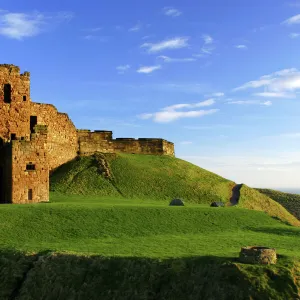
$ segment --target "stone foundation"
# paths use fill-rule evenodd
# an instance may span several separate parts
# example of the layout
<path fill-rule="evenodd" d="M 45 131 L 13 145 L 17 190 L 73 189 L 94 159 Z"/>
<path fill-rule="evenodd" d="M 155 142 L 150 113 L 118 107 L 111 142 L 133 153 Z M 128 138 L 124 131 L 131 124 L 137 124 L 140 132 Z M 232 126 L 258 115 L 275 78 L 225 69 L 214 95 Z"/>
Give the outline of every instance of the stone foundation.
<path fill-rule="evenodd" d="M 272 248 L 251 246 L 253 247 L 245 247 L 241 248 L 239 259 L 240 262 L 250 264 L 276 264 L 277 260 L 276 250 Z"/>

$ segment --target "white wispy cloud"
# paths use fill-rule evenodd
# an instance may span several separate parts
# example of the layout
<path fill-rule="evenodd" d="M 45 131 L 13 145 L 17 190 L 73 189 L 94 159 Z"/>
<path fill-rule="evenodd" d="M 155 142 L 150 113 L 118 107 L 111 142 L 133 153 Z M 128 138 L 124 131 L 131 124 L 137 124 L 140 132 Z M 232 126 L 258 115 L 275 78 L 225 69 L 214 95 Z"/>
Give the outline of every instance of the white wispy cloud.
<path fill-rule="evenodd" d="M 181 15 L 182 13 L 182 12 L 175 8 L 171 7 L 166 7 L 162 9 L 164 10 L 163 11 L 166 16 L 175 17 L 177 17 Z"/>
<path fill-rule="evenodd" d="M 167 63 L 178 62 L 193 62 L 197 60 L 196 58 L 171 58 L 167 56 L 158 56 L 157 58 L 162 60 Z"/>
<path fill-rule="evenodd" d="M 205 45 L 211 44 L 215 41 L 214 40 L 210 35 L 205 34 L 203 35 L 202 36 L 202 37 L 204 41 Z"/>
<path fill-rule="evenodd" d="M 222 92 L 215 92 L 217 93 L 213 93 L 208 96 L 212 97 L 222 97 L 226 95 Z"/>
<path fill-rule="evenodd" d="M 200 117 L 213 114 L 219 111 L 218 109 L 212 109 L 208 110 L 188 111 L 187 112 L 171 111 L 163 111 L 151 114 L 145 114 L 140 116 L 140 118 L 145 119 L 153 119 L 154 122 L 162 123 L 166 123 L 174 121 L 179 119 L 186 118 L 191 118 Z"/>
<path fill-rule="evenodd" d="M 179 119 L 186 118 L 192 118 L 204 116 L 213 114 L 219 111 L 219 109 L 199 110 L 195 110 L 181 111 L 184 109 L 189 109 L 201 107 L 207 107 L 212 105 L 216 102 L 212 99 L 209 99 L 198 103 L 188 104 L 187 103 L 181 104 L 177 104 L 163 108 L 161 111 L 153 113 L 148 113 L 138 116 L 142 119 L 151 119 L 155 122 L 162 123 L 166 123 L 174 121 Z"/>
<path fill-rule="evenodd" d="M 151 53 L 159 52 L 168 49 L 178 49 L 183 48 L 188 46 L 188 42 L 189 38 L 187 37 L 177 37 L 170 39 L 155 43 L 145 43 L 141 45 L 141 47 L 146 48 L 148 48 L 148 52 Z"/>
<path fill-rule="evenodd" d="M 241 44 L 239 45 L 235 45 L 235 48 L 245 50 L 246 50 L 249 48 L 245 45 Z"/>
<path fill-rule="evenodd" d="M 128 31 L 131 32 L 137 32 L 141 30 L 142 28 L 142 24 L 143 23 L 139 22 L 137 24 L 130 28 L 129 29 Z"/>
<path fill-rule="evenodd" d="M 289 18 L 283 22 L 282 23 L 282 24 L 287 25 L 289 25 L 300 24 L 300 14 L 299 14 L 297 15 L 296 15 L 292 17 Z"/>
<path fill-rule="evenodd" d="M 211 55 L 215 49 L 215 47 L 211 46 L 205 46 L 201 48 L 201 51 L 202 53 L 194 55 L 197 57 L 200 57 L 204 55 L 202 54 L 207 55 Z"/>
<path fill-rule="evenodd" d="M 201 52 L 192 56 L 197 57 L 205 57 L 212 54 L 215 49 L 214 43 L 214 39 L 209 35 L 206 34 L 202 35 L 202 38 L 204 42 L 203 48 L 202 46 L 201 51 Z"/>
<path fill-rule="evenodd" d="M 291 94 L 279 92 L 263 92 L 259 93 L 255 93 L 254 96 L 256 96 L 268 98 L 295 98 L 296 96 L 295 94 Z"/>
<path fill-rule="evenodd" d="M 263 88 L 263 92 L 265 96 L 275 97 L 279 96 L 281 92 L 286 98 L 288 94 L 290 98 L 296 96 L 296 91 L 300 89 L 300 72 L 295 68 L 289 68 L 291 69 L 286 69 L 267 75 L 265 75 L 256 80 L 248 82 L 239 87 L 236 88 L 232 91 L 238 91 L 250 89 L 254 89 Z"/>
<path fill-rule="evenodd" d="M 161 69 L 161 66 L 160 65 L 156 65 L 154 66 L 145 66 L 141 67 L 136 71 L 139 73 L 141 73 L 148 74 L 160 69 Z"/>
<path fill-rule="evenodd" d="M 132 67 L 128 64 L 124 65 L 121 65 L 116 67 L 116 71 L 117 70 L 119 74 L 123 74 L 131 68 Z"/>
<path fill-rule="evenodd" d="M 295 39 L 299 37 L 300 37 L 300 33 L 290 33 L 289 36 L 290 38 Z"/>
<path fill-rule="evenodd" d="M 25 38 L 37 36 L 37 35 L 46 30 L 51 26 L 56 25 L 64 21 L 68 21 L 73 18 L 73 14 L 68 12 L 61 12 L 51 15 L 37 12 L 31 13 L 15 13 L 4 11 L 0 11 L 0 34 L 9 38 L 14 39 L 21 40 Z"/>
<path fill-rule="evenodd" d="M 151 38 L 155 36 L 156 35 L 146 35 L 142 37 L 142 40 L 146 40 Z"/>
<path fill-rule="evenodd" d="M 235 101 L 228 101 L 227 104 L 231 104 L 244 105 L 256 105 L 267 106 L 271 106 L 272 104 L 272 102 L 271 101 L 267 101 L 263 102 L 254 100 L 239 100 Z"/>
<path fill-rule="evenodd" d="M 215 104 L 215 100 L 213 99 L 209 99 L 201 102 L 189 104 L 183 103 L 185 104 L 177 104 L 170 106 L 165 107 L 163 110 L 170 111 L 172 111 L 185 108 L 190 108 L 205 107 L 210 106 Z"/>

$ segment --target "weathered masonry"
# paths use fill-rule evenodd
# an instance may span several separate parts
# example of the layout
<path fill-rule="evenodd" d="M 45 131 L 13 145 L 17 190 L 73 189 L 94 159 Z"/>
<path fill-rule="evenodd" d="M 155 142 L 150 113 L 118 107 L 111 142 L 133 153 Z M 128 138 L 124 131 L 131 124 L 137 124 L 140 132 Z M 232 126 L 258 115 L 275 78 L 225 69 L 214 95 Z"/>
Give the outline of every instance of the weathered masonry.
<path fill-rule="evenodd" d="M 121 152 L 139 154 L 166 155 L 174 156 L 174 144 L 162 139 L 141 139 L 122 138 L 112 139 L 112 131 L 101 131 L 77 130 L 67 114 L 58 112 L 53 105 L 32 102 L 30 96 L 30 72 L 20 73 L 20 68 L 15 65 L 0 65 L 0 203 L 29 203 L 45 201 L 49 201 L 49 172 L 61 165 L 73 159 L 78 155 L 91 155 L 97 152 L 108 153 Z"/>

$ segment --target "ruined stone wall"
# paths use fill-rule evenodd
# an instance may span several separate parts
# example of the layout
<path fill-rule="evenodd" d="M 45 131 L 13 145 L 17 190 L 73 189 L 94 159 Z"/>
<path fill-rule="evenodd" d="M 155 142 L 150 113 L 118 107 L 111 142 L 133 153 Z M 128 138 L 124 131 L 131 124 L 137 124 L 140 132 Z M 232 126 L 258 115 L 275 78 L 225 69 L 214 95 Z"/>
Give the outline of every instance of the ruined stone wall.
<path fill-rule="evenodd" d="M 164 140 L 163 141 L 163 151 L 165 155 L 174 156 L 175 156 L 175 150 L 174 143 Z"/>
<path fill-rule="evenodd" d="M 97 152 L 108 153 L 114 153 L 114 147 L 112 137 L 112 132 L 110 131 L 98 131 L 92 132 L 89 130 L 79 130 L 77 131 L 78 139 L 78 143 L 79 155 L 91 155 Z"/>
<path fill-rule="evenodd" d="M 49 201 L 49 169 L 46 146 L 47 140 L 47 135 L 43 133 L 36 133 L 38 134 L 33 134 L 30 141 L 15 140 L 11 142 L 12 164 L 12 203 L 32 203 L 44 201 Z M 26 166 L 31 165 L 30 169 Z"/>
<path fill-rule="evenodd" d="M 73 159 L 77 156 L 78 147 L 77 132 L 75 127 L 73 123 L 69 118 L 67 114 L 59 113 L 53 105 L 36 103 L 33 102 L 31 106 L 31 115 L 37 116 L 37 125 L 47 125 L 48 129 L 47 138 L 47 144 L 46 148 L 48 152 L 48 159 L 50 170 L 52 170 L 57 167 Z"/>
<path fill-rule="evenodd" d="M 48 125 L 47 146 L 50 169 L 53 169 L 73 159 L 77 154 L 78 149 L 77 134 L 75 126 L 69 118 L 67 114 L 59 113 L 53 105 L 30 102 L 30 76 L 28 72 L 21 74 L 18 67 L 11 65 L 0 65 L 0 136 L 5 142 L 10 141 L 12 135 L 18 139 L 29 141 L 31 132 L 30 117 L 36 116 L 38 125 Z M 5 97 L 5 87 L 8 83 L 11 87 L 11 100 L 9 103 Z"/>
<path fill-rule="evenodd" d="M 6 141 L 10 140 L 10 134 L 13 133 L 21 137 L 25 137 L 29 140 L 30 132 L 29 118 L 30 96 L 30 74 L 27 72 L 20 74 L 20 70 L 18 67 L 11 65 L 0 65 L 0 136 Z M 11 92 L 10 103 L 5 97 L 5 88 L 8 84 L 11 88 Z"/>
<path fill-rule="evenodd" d="M 162 139 L 140 138 L 141 139 L 127 138 L 122 138 L 112 139 L 112 131 L 98 131 L 92 132 L 88 130 L 78 130 L 78 134 L 79 152 L 80 155 L 91 155 L 96 152 L 109 153 L 114 153 L 118 152 L 138 154 L 166 155 L 174 156 L 174 144 L 169 142 Z"/>

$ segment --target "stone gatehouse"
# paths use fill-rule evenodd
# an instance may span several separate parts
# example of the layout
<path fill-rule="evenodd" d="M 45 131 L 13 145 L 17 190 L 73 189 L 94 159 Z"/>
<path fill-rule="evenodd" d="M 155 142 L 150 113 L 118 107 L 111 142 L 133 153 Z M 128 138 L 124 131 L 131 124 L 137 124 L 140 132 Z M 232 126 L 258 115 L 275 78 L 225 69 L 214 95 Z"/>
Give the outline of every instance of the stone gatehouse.
<path fill-rule="evenodd" d="M 30 72 L 20 73 L 20 67 L 4 64 L 0 66 L 0 203 L 29 203 L 45 201 L 49 201 L 49 172 L 61 165 L 73 159 L 78 155 L 91 155 L 96 152 L 109 153 L 121 152 L 139 154 L 166 155 L 174 156 L 174 144 L 163 139 L 156 139 L 142 138 L 138 139 L 124 138 L 113 139 L 111 131 L 101 131 L 77 130 L 67 114 L 58 112 L 53 105 L 32 102 L 30 96 Z"/>

